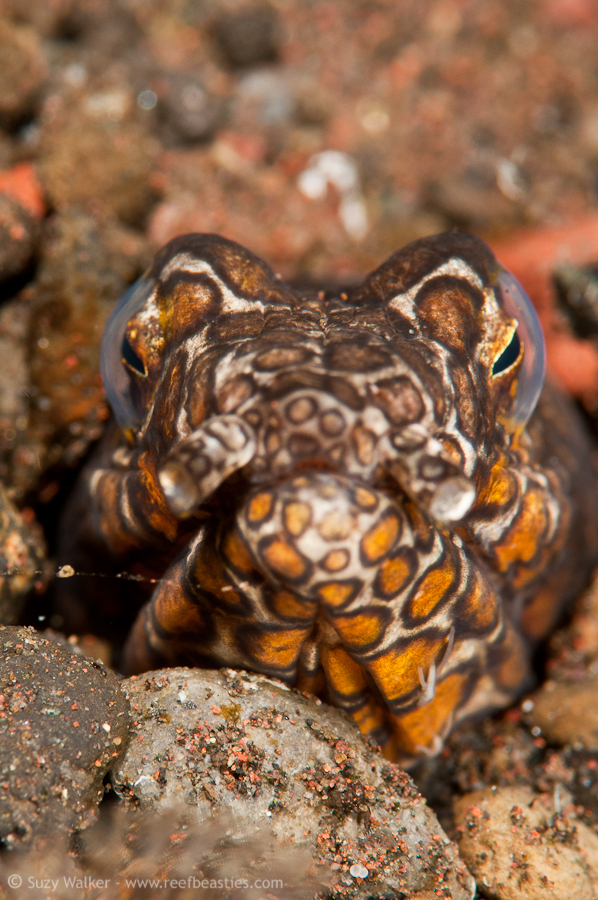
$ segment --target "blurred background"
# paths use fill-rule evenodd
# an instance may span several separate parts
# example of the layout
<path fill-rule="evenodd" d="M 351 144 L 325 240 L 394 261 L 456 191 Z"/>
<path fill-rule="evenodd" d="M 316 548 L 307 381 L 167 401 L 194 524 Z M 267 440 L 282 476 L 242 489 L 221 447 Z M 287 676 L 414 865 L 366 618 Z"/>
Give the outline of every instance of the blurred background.
<path fill-rule="evenodd" d="M 35 501 L 49 502 L 59 487 L 51 474 L 59 465 L 74 466 L 100 432 L 107 413 L 98 372 L 98 347 L 103 325 L 117 297 L 146 266 L 157 248 L 179 233 L 214 230 L 247 246 L 287 278 L 328 283 L 356 281 L 408 241 L 453 227 L 472 230 L 489 240 L 502 261 L 523 281 L 539 308 L 548 337 L 550 369 L 590 408 L 598 406 L 598 354 L 590 341 L 573 338 L 554 309 L 552 271 L 562 263 L 589 263 L 598 258 L 598 6 L 591 0 L 266 0 L 0 0 L 0 298 L 0 351 L 3 389 L 0 399 L 0 473 L 21 505 L 35 490 Z"/>
<path fill-rule="evenodd" d="M 60 210 L 75 203 L 96 217 L 114 217 L 147 233 L 153 248 L 185 230 L 217 231 L 250 247 L 288 277 L 357 278 L 410 239 L 458 225 L 495 240 L 522 226 L 563 225 L 596 209 L 598 184 L 598 5 L 590 0 L 269 0 L 2 0 L 0 39 L 0 167 L 7 170 L 17 162 L 32 162 L 46 209 Z"/>

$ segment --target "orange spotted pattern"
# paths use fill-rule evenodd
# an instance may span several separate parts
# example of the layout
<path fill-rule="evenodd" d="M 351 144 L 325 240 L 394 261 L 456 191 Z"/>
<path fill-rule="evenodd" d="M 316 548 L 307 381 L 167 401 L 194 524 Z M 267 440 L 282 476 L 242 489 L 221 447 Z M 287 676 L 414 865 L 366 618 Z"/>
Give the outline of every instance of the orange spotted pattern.
<path fill-rule="evenodd" d="M 536 350 L 501 285 L 501 269 L 486 245 L 474 236 L 454 232 L 418 241 L 395 254 L 359 286 L 345 291 L 298 291 L 283 283 L 262 261 L 234 243 L 212 235 L 189 235 L 172 241 L 117 308 L 107 329 L 102 352 L 105 384 L 118 421 L 85 474 L 78 492 L 81 544 L 97 548 L 118 567 L 144 565 L 160 577 L 135 620 L 123 652 L 123 668 L 131 673 L 166 664 L 246 667 L 314 692 L 346 710 L 391 758 L 405 760 L 437 752 L 454 723 L 508 704 L 530 683 L 530 653 L 584 583 L 597 558 L 596 483 L 589 446 L 570 404 L 548 385 L 534 413 L 530 390 Z"/>

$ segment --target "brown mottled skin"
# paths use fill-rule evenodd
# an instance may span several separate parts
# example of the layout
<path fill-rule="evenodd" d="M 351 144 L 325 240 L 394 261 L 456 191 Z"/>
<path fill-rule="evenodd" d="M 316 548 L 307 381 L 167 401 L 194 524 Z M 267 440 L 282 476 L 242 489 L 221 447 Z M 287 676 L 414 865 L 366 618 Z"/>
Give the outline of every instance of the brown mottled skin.
<path fill-rule="evenodd" d="M 498 264 L 480 239 L 457 231 L 417 241 L 395 254 L 349 294 L 300 293 L 283 283 L 266 264 L 236 244 L 212 235 L 187 235 L 163 247 L 139 288 L 141 300 L 121 313 L 104 379 L 122 385 L 115 404 L 122 428 L 114 427 L 85 472 L 72 508 L 62 561 L 85 566 L 86 553 L 95 554 L 96 568 L 143 573 L 160 579 L 135 621 L 124 650 L 123 667 L 133 673 L 168 664 L 246 667 L 318 694 L 348 711 L 393 760 L 437 752 L 454 722 L 509 704 L 530 682 L 530 653 L 585 583 L 598 555 L 596 484 L 589 446 L 571 405 L 554 387 L 546 387 L 527 427 L 512 424 L 526 346 L 513 341 L 517 323 L 506 310 L 497 280 Z M 111 587 L 101 599 L 81 591 L 72 579 L 61 599 L 68 626 L 82 629 L 123 614 L 121 597 Z M 128 592 L 128 615 L 138 610 Z"/>

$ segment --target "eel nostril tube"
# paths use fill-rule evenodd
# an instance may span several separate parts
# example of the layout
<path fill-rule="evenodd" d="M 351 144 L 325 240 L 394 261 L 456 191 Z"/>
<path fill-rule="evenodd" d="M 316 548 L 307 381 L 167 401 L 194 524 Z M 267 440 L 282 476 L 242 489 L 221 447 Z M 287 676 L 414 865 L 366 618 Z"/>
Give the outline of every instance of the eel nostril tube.
<path fill-rule="evenodd" d="M 389 440 L 387 454 L 389 471 L 405 491 L 439 523 L 454 523 L 463 518 L 475 502 L 476 492 L 474 484 L 454 461 L 440 441 L 434 437 L 420 424 L 413 424 L 395 432 Z"/>
<path fill-rule="evenodd" d="M 475 489 L 470 480 L 463 476 L 458 475 L 444 480 L 433 494 L 429 503 L 429 510 L 432 516 L 439 522 L 457 522 L 469 511 L 475 499 L 476 494 Z"/>
<path fill-rule="evenodd" d="M 256 439 L 253 429 L 245 420 L 233 414 L 211 417 L 190 435 L 178 443 L 158 471 L 158 479 L 170 509 L 179 519 L 192 515 L 205 500 L 235 471 L 243 467 L 253 458 L 256 448 Z"/>
<path fill-rule="evenodd" d="M 158 479 L 168 505 L 173 514 L 180 518 L 184 518 L 190 515 L 201 504 L 201 496 L 194 477 L 186 466 L 177 460 L 170 460 L 158 471 Z"/>

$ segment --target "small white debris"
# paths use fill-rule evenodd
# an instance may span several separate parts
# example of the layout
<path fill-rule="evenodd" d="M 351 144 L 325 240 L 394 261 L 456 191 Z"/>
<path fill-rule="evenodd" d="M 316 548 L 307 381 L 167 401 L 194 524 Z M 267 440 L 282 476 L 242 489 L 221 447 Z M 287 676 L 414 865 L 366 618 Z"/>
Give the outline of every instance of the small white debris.
<path fill-rule="evenodd" d="M 367 132 L 374 135 L 380 134 L 386 131 L 390 123 L 390 117 L 387 111 L 383 108 L 379 106 L 364 106 L 357 109 L 360 123 Z"/>
<path fill-rule="evenodd" d="M 72 566 L 67 564 L 68 565 L 61 566 L 58 570 L 56 574 L 57 578 L 69 578 L 75 576 L 75 571 Z"/>
<path fill-rule="evenodd" d="M 105 732 L 109 733 L 111 731 L 111 727 L 109 723 L 106 722 L 102 724 L 102 728 Z"/>
<path fill-rule="evenodd" d="M 357 878 L 364 879 L 368 877 L 369 873 L 368 869 L 360 863 L 358 863 L 351 866 L 349 871 L 351 876 Z"/>
<path fill-rule="evenodd" d="M 326 194 L 327 188 L 327 179 L 323 172 L 315 167 L 311 167 L 302 171 L 299 176 L 297 183 L 300 191 L 308 198 L 314 200 L 323 199 Z"/>
<path fill-rule="evenodd" d="M 143 774 L 135 781 L 133 786 L 136 786 L 145 782 L 151 782 L 153 779 L 148 775 Z"/>
<path fill-rule="evenodd" d="M 85 111 L 90 115 L 96 118 L 107 118 L 113 121 L 120 121 L 124 118 L 128 111 L 130 106 L 130 98 L 127 91 L 117 89 L 99 92 L 90 95 L 86 101 L 85 106 Z"/>
<path fill-rule="evenodd" d="M 72 63 L 63 69 L 63 78 L 70 86 L 75 88 L 80 87 L 86 82 L 88 74 L 85 66 L 80 63 Z"/>
<path fill-rule="evenodd" d="M 506 159 L 501 159 L 496 165 L 496 177 L 499 190 L 508 198 L 515 201 L 521 199 L 525 193 L 525 189 L 523 181 L 517 166 L 511 161 Z"/>
<path fill-rule="evenodd" d="M 179 702 L 183 702 L 188 699 L 188 694 L 185 690 L 180 690 L 177 695 L 177 698 Z"/>
<path fill-rule="evenodd" d="M 356 240 L 360 240 L 364 238 L 368 230 L 367 212 L 363 198 L 358 194 L 352 194 L 342 198 L 339 210 L 339 215 L 346 232 Z"/>
<path fill-rule="evenodd" d="M 299 190 L 311 200 L 320 200 L 324 198 L 329 184 L 336 188 L 340 195 L 339 216 L 346 232 L 356 240 L 361 240 L 368 231 L 367 209 L 361 192 L 357 164 L 348 154 L 333 150 L 327 150 L 312 156 L 308 167 L 300 173 L 297 183 Z"/>

